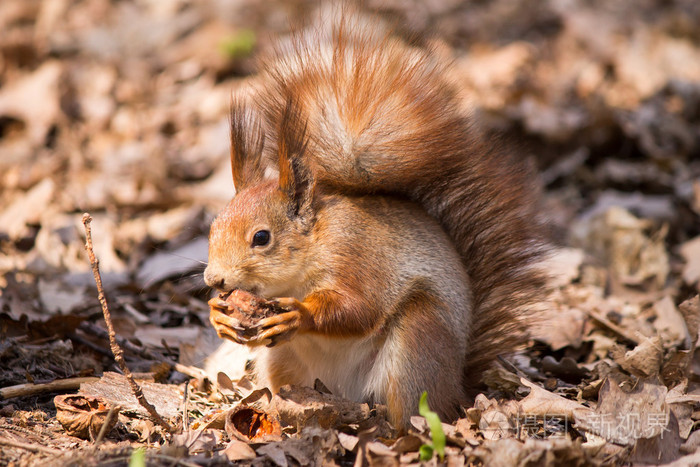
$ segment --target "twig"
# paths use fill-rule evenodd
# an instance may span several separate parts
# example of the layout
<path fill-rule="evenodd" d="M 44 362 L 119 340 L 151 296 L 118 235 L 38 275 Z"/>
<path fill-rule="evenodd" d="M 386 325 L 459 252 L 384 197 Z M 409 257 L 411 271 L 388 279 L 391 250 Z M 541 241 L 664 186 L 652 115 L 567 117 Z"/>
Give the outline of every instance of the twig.
<path fill-rule="evenodd" d="M 184 407 L 183 410 L 183 428 L 182 426 L 183 431 L 188 430 L 189 426 L 188 402 L 189 398 L 189 384 L 185 384 L 184 391 L 184 399 L 183 403 Z"/>
<path fill-rule="evenodd" d="M 100 445 L 107 433 L 107 428 L 112 425 L 112 419 L 117 416 L 122 407 L 116 405 L 111 407 L 101 428 L 95 440 L 94 445 L 96 447 Z"/>
<path fill-rule="evenodd" d="M 6 387 L 0 389 L 0 400 L 4 400 L 10 398 L 26 396 L 57 391 L 74 390 L 79 388 L 82 383 L 94 382 L 100 379 L 96 377 L 77 377 L 57 380 L 47 383 L 34 384 L 28 383 Z"/>
<path fill-rule="evenodd" d="M 11 440 L 7 439 L 0 438 L 0 444 L 12 447 L 26 450 L 34 452 L 39 452 L 47 454 L 58 455 L 62 454 L 62 451 L 43 446 L 39 444 L 29 443 L 24 443 Z"/>
<path fill-rule="evenodd" d="M 143 394 L 141 387 L 137 384 L 125 362 L 123 355 L 123 351 L 117 342 L 116 337 L 111 318 L 111 315 L 108 308 L 99 270 L 99 262 L 95 256 L 92 244 L 91 231 L 90 223 L 92 219 L 88 213 L 85 213 L 82 220 L 85 228 L 86 236 L 86 249 L 90 260 L 98 292 L 98 298 L 102 308 L 103 314 L 108 330 L 110 341 L 110 347 L 115 359 L 123 373 L 127 379 L 134 395 L 142 407 L 144 407 L 154 420 L 166 430 L 170 433 L 175 433 L 175 429 L 159 415 L 154 406 L 149 403 Z"/>

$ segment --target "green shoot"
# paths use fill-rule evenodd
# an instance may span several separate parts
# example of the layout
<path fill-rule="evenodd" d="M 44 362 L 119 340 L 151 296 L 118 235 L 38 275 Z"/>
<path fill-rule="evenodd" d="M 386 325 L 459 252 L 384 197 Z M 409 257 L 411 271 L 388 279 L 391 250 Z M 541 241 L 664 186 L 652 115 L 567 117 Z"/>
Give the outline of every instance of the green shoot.
<path fill-rule="evenodd" d="M 444 460 L 444 456 L 446 441 L 445 435 L 443 431 L 441 421 L 437 413 L 430 411 L 427 401 L 427 392 L 423 392 L 419 404 L 419 412 L 426 420 L 431 433 L 432 445 L 425 445 L 421 446 L 419 451 L 421 460 L 426 461 L 432 458 L 435 451 L 439 456 L 441 461 Z"/>
<path fill-rule="evenodd" d="M 255 32 L 249 29 L 242 29 L 227 37 L 219 43 L 219 48 L 222 54 L 231 59 L 241 58 L 250 55 L 256 43 L 256 37 Z"/>
<path fill-rule="evenodd" d="M 132 451 L 129 462 L 129 467 L 146 467 L 145 452 L 145 448 L 139 448 Z"/>

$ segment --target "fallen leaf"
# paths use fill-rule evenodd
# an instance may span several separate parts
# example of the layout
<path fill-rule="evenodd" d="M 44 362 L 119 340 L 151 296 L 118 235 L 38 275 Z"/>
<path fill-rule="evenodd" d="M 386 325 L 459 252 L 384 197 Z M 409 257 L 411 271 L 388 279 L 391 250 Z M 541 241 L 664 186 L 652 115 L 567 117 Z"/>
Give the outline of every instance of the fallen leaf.
<path fill-rule="evenodd" d="M 254 459 L 256 456 L 256 452 L 245 442 L 235 439 L 230 441 L 223 453 L 229 461 L 233 462 L 251 459 Z"/>
<path fill-rule="evenodd" d="M 40 68 L 28 75 L 0 89 L 0 117 L 13 117 L 24 122 L 27 127 L 30 139 L 34 145 L 42 145 L 51 127 L 57 123 L 61 113 L 60 105 L 61 89 L 60 85 L 63 73 L 63 64 L 57 60 L 51 60 L 42 64 Z"/>
<path fill-rule="evenodd" d="M 531 329 L 532 337 L 537 340 L 546 343 L 555 351 L 559 350 L 565 347 L 570 346 L 576 348 L 580 347 L 582 343 L 586 318 L 585 313 L 580 309 L 573 307 L 569 307 L 561 303 L 553 302 L 545 304 L 533 324 Z"/>
<path fill-rule="evenodd" d="M 587 219 L 582 217 L 574 227 L 576 239 L 597 256 L 608 264 L 617 280 L 626 285 L 639 285 L 651 278 L 658 287 L 664 286 L 670 270 L 668 255 L 664 243 L 667 229 L 663 227 L 657 230 L 653 230 L 653 225 L 649 220 L 637 218 L 623 208 L 613 206 L 601 214 L 597 214 Z"/>
<path fill-rule="evenodd" d="M 581 249 L 569 248 L 560 248 L 553 254 L 542 264 L 542 268 L 547 272 L 552 287 L 561 287 L 571 283 L 580 276 L 580 270 L 584 257 L 584 253 Z"/>
<path fill-rule="evenodd" d="M 330 428 L 342 424 L 358 423 L 369 418 L 370 412 L 368 404 L 353 402 L 334 395 L 320 393 L 308 387 L 292 386 L 283 386 L 273 397 L 271 405 L 279 414 L 280 420 L 283 426 L 292 426 L 301 429 L 306 426 L 317 424 L 324 428 Z"/>
<path fill-rule="evenodd" d="M 700 292 L 700 236 L 697 237 L 682 244 L 680 248 L 680 252 L 686 262 L 683 268 L 683 281 L 690 286 L 697 285 Z"/>
<path fill-rule="evenodd" d="M 676 307 L 673 300 L 670 296 L 666 296 L 654 304 L 654 308 L 657 318 L 654 322 L 654 327 L 664 336 L 668 336 L 670 341 L 682 345 L 682 348 L 687 349 L 691 347 L 691 337 L 683 316 Z"/>
<path fill-rule="evenodd" d="M 587 413 L 592 412 L 590 409 L 574 401 L 570 400 L 546 390 L 531 382 L 521 377 L 521 383 L 530 389 L 530 394 L 518 403 L 523 414 L 532 415 L 543 417 L 548 416 L 562 416 L 569 420 L 573 420 L 575 412 Z"/>
<path fill-rule="evenodd" d="M 660 338 L 657 336 L 652 338 L 648 338 L 643 341 L 633 349 L 622 354 L 622 350 L 614 351 L 612 355 L 614 359 L 623 369 L 636 376 L 644 377 L 659 376 L 661 365 L 663 362 L 663 349 Z"/>
<path fill-rule="evenodd" d="M 33 223 L 37 223 L 44 213 L 42 207 L 47 206 L 54 195 L 55 187 L 55 183 L 50 178 L 46 178 L 16 199 L 0 213 L 0 230 L 8 235 L 11 239 L 16 240 L 27 234 L 28 230 L 27 224 Z"/>
<path fill-rule="evenodd" d="M 198 453 L 202 452 L 207 453 L 211 453 L 221 441 L 222 436 L 219 430 L 208 428 L 204 428 L 199 430 L 189 430 L 185 432 L 176 434 L 172 437 L 171 445 L 175 447 L 185 447 L 190 454 Z"/>
<path fill-rule="evenodd" d="M 338 440 L 341 445 L 345 450 L 350 452 L 354 452 L 359 442 L 359 438 L 356 436 L 350 435 L 342 432 L 338 432 Z"/>
<path fill-rule="evenodd" d="M 289 465 L 286 457 L 285 452 L 277 443 L 270 443 L 257 448 L 256 451 L 259 455 L 263 455 L 270 459 L 276 466 L 281 467 L 286 467 Z"/>
<path fill-rule="evenodd" d="M 595 411 L 589 410 L 574 410 L 574 418 L 579 429 L 592 432 L 603 437 L 609 441 L 633 447 L 639 438 L 654 438 L 666 431 L 670 421 L 669 414 L 669 408 L 665 401 L 667 387 L 642 380 L 639 381 L 636 387 L 629 392 L 624 392 L 612 378 L 607 378 L 599 393 L 598 405 Z"/>

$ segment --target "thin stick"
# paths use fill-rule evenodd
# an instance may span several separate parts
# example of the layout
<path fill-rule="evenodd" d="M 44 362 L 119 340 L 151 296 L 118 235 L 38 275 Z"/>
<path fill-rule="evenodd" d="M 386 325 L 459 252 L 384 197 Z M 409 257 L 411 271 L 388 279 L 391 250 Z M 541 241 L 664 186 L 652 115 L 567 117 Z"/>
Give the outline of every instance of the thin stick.
<path fill-rule="evenodd" d="M 74 390 L 79 388 L 81 384 L 100 380 L 96 377 L 77 377 L 51 381 L 53 382 L 34 384 L 28 383 L 0 388 L 0 400 L 12 398 L 59 391 Z"/>
<path fill-rule="evenodd" d="M 118 415 L 119 411 L 122 410 L 120 406 L 116 405 L 111 407 L 101 428 L 96 439 L 95 438 L 94 446 L 96 447 L 100 445 L 107 434 L 107 428 L 111 426 L 113 418 Z"/>
<path fill-rule="evenodd" d="M 91 216 L 86 212 L 82 218 L 86 234 L 86 247 L 97 287 L 98 293 L 98 298 L 102 308 L 103 314 L 108 330 L 110 341 L 110 347 L 115 359 L 123 373 L 127 379 L 134 395 L 142 407 L 144 407 L 154 420 L 166 430 L 170 433 L 175 433 L 175 429 L 157 413 L 155 407 L 148 402 L 143 394 L 141 387 L 137 384 L 125 362 L 122 349 L 118 344 L 112 322 L 110 313 L 108 308 L 99 270 L 99 262 L 95 256 L 92 244 L 91 231 L 90 224 L 92 220 Z"/>
<path fill-rule="evenodd" d="M 26 450 L 34 452 L 39 452 L 47 454 L 58 455 L 62 454 L 62 451 L 43 446 L 38 444 L 17 442 L 12 440 L 0 438 L 0 444 L 3 445 Z"/>

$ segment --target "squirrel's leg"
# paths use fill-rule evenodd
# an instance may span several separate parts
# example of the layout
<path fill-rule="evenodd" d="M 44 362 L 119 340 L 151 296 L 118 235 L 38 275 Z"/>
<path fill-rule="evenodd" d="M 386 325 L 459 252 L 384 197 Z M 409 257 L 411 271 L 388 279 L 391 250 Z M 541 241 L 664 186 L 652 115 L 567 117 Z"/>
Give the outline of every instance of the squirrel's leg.
<path fill-rule="evenodd" d="M 387 341 L 378 356 L 378 369 L 384 373 L 383 378 L 385 386 L 384 393 L 391 422 L 398 428 L 407 428 L 410 422 L 410 416 L 417 414 L 420 397 L 423 391 L 428 391 L 428 401 L 430 408 L 441 416 L 443 421 L 450 421 L 458 416 L 459 404 L 465 401 L 462 374 L 465 350 L 458 336 L 463 330 L 451 329 L 440 317 L 445 315 L 443 308 L 447 305 L 429 291 L 419 286 L 407 294 L 398 308 L 398 312 L 387 322 L 388 332 Z"/>
<path fill-rule="evenodd" d="M 293 348 L 287 344 L 282 344 L 274 347 L 261 349 L 256 358 L 255 363 L 255 371 L 258 382 L 261 386 L 266 386 L 274 393 L 278 392 L 280 387 L 288 384 L 295 385 L 304 385 L 309 386 L 313 384 L 313 378 L 310 377 L 308 369 L 297 356 Z"/>

